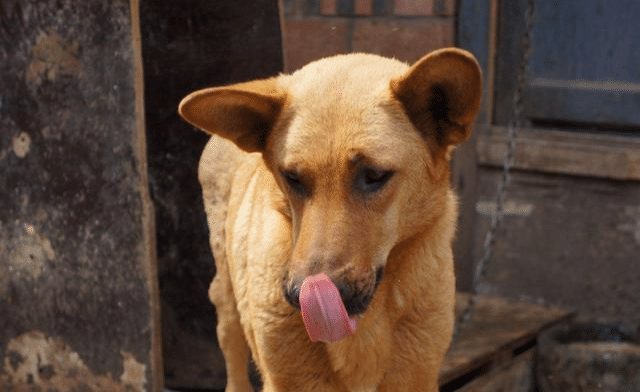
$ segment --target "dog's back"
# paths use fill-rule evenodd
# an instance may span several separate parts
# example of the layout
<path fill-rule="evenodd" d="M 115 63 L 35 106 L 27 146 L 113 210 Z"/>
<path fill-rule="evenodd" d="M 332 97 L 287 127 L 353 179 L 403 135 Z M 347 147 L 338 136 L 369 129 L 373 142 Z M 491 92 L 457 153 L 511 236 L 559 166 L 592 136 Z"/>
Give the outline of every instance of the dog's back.
<path fill-rule="evenodd" d="M 259 154 L 249 154 L 243 151 L 230 141 L 213 134 L 204 149 L 199 163 L 198 176 L 202 189 L 204 207 L 209 225 L 210 244 L 218 267 L 226 265 L 225 232 L 224 228 L 228 213 L 231 191 L 238 173 L 252 171 L 260 157 Z M 210 292 L 210 296 L 214 293 Z"/>

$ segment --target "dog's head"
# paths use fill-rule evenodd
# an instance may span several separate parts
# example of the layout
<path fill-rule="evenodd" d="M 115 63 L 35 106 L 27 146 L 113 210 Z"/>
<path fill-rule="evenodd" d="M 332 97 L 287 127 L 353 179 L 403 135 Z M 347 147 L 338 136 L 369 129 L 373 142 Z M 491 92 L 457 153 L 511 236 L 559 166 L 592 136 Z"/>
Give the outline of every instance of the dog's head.
<path fill-rule="evenodd" d="M 480 105 L 481 76 L 478 64 L 470 53 L 457 49 L 444 49 L 430 53 L 410 67 L 401 62 L 372 55 L 356 54 L 332 57 L 312 63 L 292 74 L 225 87 L 205 89 L 190 94 L 180 103 L 180 114 L 195 126 L 233 141 L 242 151 L 262 153 L 265 164 L 273 174 L 282 194 L 281 201 L 275 205 L 291 222 L 292 247 L 287 276 L 283 277 L 286 297 L 292 305 L 297 306 L 299 288 L 304 277 L 324 271 L 336 282 L 348 312 L 353 315 L 364 312 L 381 278 L 390 253 L 395 246 L 418 235 L 425 235 L 449 206 L 449 161 L 454 146 L 469 137 L 471 124 Z"/>

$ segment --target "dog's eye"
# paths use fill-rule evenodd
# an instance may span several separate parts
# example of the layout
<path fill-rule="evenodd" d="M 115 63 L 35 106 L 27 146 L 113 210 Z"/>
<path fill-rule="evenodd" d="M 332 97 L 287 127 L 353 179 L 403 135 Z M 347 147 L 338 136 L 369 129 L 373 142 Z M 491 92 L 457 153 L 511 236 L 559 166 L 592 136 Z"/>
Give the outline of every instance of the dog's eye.
<path fill-rule="evenodd" d="M 392 170 L 384 170 L 368 167 L 364 167 L 357 174 L 355 185 L 358 191 L 364 194 L 370 194 L 378 191 L 390 180 L 394 173 Z"/>
<path fill-rule="evenodd" d="M 292 171 L 282 171 L 281 174 L 283 178 L 289 187 L 296 193 L 301 196 L 305 196 L 307 193 L 307 189 L 300 179 L 298 174 Z"/>

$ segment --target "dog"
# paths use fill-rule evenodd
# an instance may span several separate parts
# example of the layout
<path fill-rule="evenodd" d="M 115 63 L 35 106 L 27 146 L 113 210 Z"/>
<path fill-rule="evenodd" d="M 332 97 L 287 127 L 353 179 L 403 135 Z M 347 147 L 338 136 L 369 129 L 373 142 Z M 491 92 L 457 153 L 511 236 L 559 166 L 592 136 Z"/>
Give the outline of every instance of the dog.
<path fill-rule="evenodd" d="M 217 333 L 227 370 L 226 392 L 252 391 L 247 374 L 248 359 L 252 357 L 262 378 L 264 392 L 307 391 L 379 392 L 394 391 L 438 391 L 438 373 L 451 340 L 454 321 L 455 287 L 452 247 L 457 217 L 457 200 L 450 186 L 450 162 L 455 146 L 468 138 L 481 101 L 481 68 L 471 53 L 452 47 L 431 52 L 412 65 L 375 55 L 356 53 L 325 58 L 311 63 L 293 73 L 222 87 L 208 88 L 191 93 L 180 102 L 179 113 L 188 122 L 212 135 L 202 154 L 198 169 L 217 272 L 208 291 L 218 315 Z"/>

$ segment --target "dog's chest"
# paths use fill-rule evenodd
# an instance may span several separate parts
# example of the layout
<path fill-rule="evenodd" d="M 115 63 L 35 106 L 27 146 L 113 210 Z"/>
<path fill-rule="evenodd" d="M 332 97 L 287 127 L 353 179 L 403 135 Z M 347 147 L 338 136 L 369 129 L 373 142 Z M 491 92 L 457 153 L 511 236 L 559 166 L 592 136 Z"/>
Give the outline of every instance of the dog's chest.
<path fill-rule="evenodd" d="M 377 388 L 366 388 L 362 389 L 353 389 L 350 391 L 355 392 L 377 392 Z"/>

